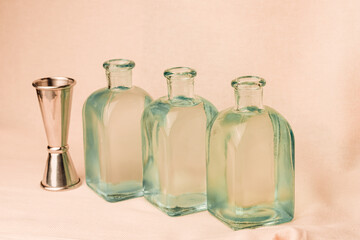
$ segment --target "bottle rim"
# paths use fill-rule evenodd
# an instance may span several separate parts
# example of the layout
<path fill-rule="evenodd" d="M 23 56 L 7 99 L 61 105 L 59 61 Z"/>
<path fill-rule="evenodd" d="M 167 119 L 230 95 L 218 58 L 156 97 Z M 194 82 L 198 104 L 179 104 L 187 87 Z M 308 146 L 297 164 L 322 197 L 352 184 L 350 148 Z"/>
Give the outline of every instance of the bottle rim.
<path fill-rule="evenodd" d="M 262 77 L 247 75 L 249 76 L 242 76 L 235 79 L 231 81 L 231 86 L 235 88 L 236 89 L 257 89 L 265 86 L 266 84 L 266 83 L 265 79 L 261 78 Z"/>
<path fill-rule="evenodd" d="M 103 65 L 104 69 L 108 70 L 106 71 L 117 70 L 130 70 L 135 67 L 135 62 L 131 60 L 127 59 L 111 59 L 109 60 L 104 62 Z"/>
<path fill-rule="evenodd" d="M 185 80 L 186 79 L 190 79 L 194 78 L 197 74 L 196 70 L 193 69 L 189 67 L 174 67 L 165 70 L 164 73 L 165 78 L 169 79 L 169 80 L 173 78 L 177 78 Z"/>

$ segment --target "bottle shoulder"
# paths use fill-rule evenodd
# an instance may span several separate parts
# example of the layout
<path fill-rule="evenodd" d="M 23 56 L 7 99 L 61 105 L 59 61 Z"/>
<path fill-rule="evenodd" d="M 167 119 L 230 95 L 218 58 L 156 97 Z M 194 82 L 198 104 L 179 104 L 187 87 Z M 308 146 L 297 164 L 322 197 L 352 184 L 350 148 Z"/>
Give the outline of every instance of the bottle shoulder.
<path fill-rule="evenodd" d="M 281 128 L 282 129 L 287 129 L 287 130 L 290 134 L 293 140 L 294 136 L 293 131 L 291 126 L 290 125 L 290 124 L 283 115 L 278 112 L 274 109 L 269 107 L 267 107 L 268 114 L 273 124 L 274 128 L 277 127 Z"/>
<path fill-rule="evenodd" d="M 168 121 L 176 121 L 178 114 L 184 115 L 190 114 L 193 116 L 203 116 L 207 126 L 209 125 L 211 121 L 215 118 L 218 112 L 215 106 L 205 99 L 201 97 L 197 96 L 194 98 L 189 98 L 179 97 L 175 99 L 169 99 L 168 96 L 164 96 L 157 99 L 150 104 L 145 109 L 142 117 L 143 121 L 148 122 L 152 122 L 157 121 L 162 124 Z"/>
<path fill-rule="evenodd" d="M 105 88 L 101 88 L 96 90 L 90 94 L 86 100 L 86 101 L 96 98 L 100 98 L 108 93 L 108 88 L 104 87 Z"/>
<path fill-rule="evenodd" d="M 145 91 L 139 87 L 133 86 L 134 87 L 123 89 L 125 88 L 115 88 L 111 89 L 107 88 L 98 89 L 89 96 L 85 102 L 83 108 L 83 116 L 89 116 L 94 114 L 101 119 L 105 116 L 111 116 L 113 112 L 117 112 L 121 111 L 128 112 L 129 109 L 132 109 L 132 112 L 141 112 L 151 103 L 152 99 L 150 95 Z"/>
<path fill-rule="evenodd" d="M 255 108 L 248 108 L 243 111 L 239 111 L 232 107 L 226 109 L 220 112 L 214 122 L 214 124 L 225 125 L 236 125 L 244 123 L 251 119 L 255 117 L 261 117 L 265 120 L 271 120 L 273 125 L 281 125 L 287 128 L 292 131 L 290 125 L 286 119 L 278 112 L 274 109 L 265 105 L 263 109 Z"/>
<path fill-rule="evenodd" d="M 212 104 L 207 100 L 199 96 L 194 97 L 196 98 L 191 98 L 177 97 L 173 99 L 169 100 L 168 96 L 163 96 L 153 101 L 146 109 L 146 111 L 157 113 L 158 112 L 167 112 L 172 108 L 187 108 L 196 107 L 200 105 L 202 105 L 205 111 L 209 111 L 212 115 L 216 115 L 218 112 L 215 106 Z"/>
<path fill-rule="evenodd" d="M 84 110 L 87 106 L 94 105 L 100 105 L 104 104 L 102 103 L 107 101 L 109 94 L 109 89 L 107 88 L 101 88 L 91 93 L 87 98 L 84 103 L 83 109 L 84 107 Z"/>
<path fill-rule="evenodd" d="M 272 114 L 276 115 L 280 115 L 277 111 L 270 107 L 266 106 L 263 106 L 265 107 L 261 109 L 256 107 L 250 107 L 240 110 L 238 110 L 234 107 L 230 107 L 223 110 L 219 112 L 218 117 L 219 120 L 223 119 L 227 117 L 231 117 L 238 118 L 246 116 L 248 117 L 253 116 L 267 114 L 271 113 Z"/>
<path fill-rule="evenodd" d="M 196 96 L 203 102 L 205 110 L 207 110 L 213 112 L 213 114 L 217 115 L 218 113 L 218 111 L 216 107 L 208 100 L 200 96 Z"/>
<path fill-rule="evenodd" d="M 288 125 L 288 126 L 291 130 L 291 127 L 289 123 L 285 117 L 283 115 L 273 108 L 266 106 L 267 110 L 268 115 L 269 113 L 270 118 L 277 118 L 279 122 L 280 121 L 284 123 L 284 124 Z"/>
<path fill-rule="evenodd" d="M 154 100 L 151 105 L 153 107 L 157 107 L 155 106 L 166 104 L 166 105 L 170 105 L 176 107 L 190 107 L 195 106 L 201 103 L 202 103 L 210 108 L 211 108 L 217 111 L 216 107 L 210 102 L 204 98 L 203 98 L 199 96 L 195 96 L 195 98 L 188 98 L 180 96 L 181 97 L 176 97 L 170 100 L 168 97 L 169 96 L 163 96 L 159 98 Z"/>
<path fill-rule="evenodd" d="M 146 98 L 148 103 L 152 102 L 152 97 L 146 91 L 141 88 L 136 86 L 132 86 L 131 88 L 120 88 L 122 87 L 110 89 L 108 88 L 102 88 L 97 90 L 90 94 L 90 96 L 86 99 L 85 104 L 87 103 L 100 102 L 110 102 L 116 100 L 121 97 L 123 96 L 127 96 L 135 98 Z"/>
<path fill-rule="evenodd" d="M 143 118 L 149 118 L 150 116 L 163 115 L 169 112 L 171 106 L 168 101 L 167 97 L 164 96 L 153 101 L 146 107 L 143 113 Z"/>
<path fill-rule="evenodd" d="M 131 86 L 133 87 L 129 89 L 128 92 L 128 93 L 135 94 L 137 95 L 146 97 L 152 100 L 153 100 L 150 94 L 142 88 L 137 86 Z"/>

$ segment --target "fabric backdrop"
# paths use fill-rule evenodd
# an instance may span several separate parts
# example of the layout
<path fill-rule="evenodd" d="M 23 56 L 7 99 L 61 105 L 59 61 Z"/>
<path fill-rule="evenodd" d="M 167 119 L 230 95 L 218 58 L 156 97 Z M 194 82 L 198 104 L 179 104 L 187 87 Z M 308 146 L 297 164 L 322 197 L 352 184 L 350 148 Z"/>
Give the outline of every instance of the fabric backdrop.
<path fill-rule="evenodd" d="M 73 1 L 1 0 L 0 5 L 0 147 L 0 239 L 262 239 L 282 240 L 287 239 L 360 239 L 360 156 L 359 135 L 360 47 L 360 0 L 308 0 L 302 1 L 280 0 L 225 1 L 219 0 L 196 1 L 192 0 Z M 46 192 L 39 187 L 45 164 L 47 142 L 35 91 L 31 85 L 32 80 L 48 76 L 68 76 L 78 80 L 74 90 L 69 139 L 70 151 L 80 177 L 84 180 L 81 111 L 83 102 L 91 92 L 106 85 L 102 62 L 112 58 L 128 58 L 137 62 L 133 74 L 133 83 L 145 89 L 155 98 L 166 95 L 166 82 L 162 74 L 164 69 L 175 66 L 190 66 L 197 70 L 198 76 L 195 80 L 195 92 L 213 102 L 221 110 L 234 104 L 233 90 L 230 85 L 230 80 L 243 75 L 258 75 L 268 80 L 264 92 L 264 103 L 275 108 L 287 118 L 295 133 L 296 155 L 296 204 L 294 221 L 285 224 L 249 230 L 233 231 L 206 212 L 175 218 L 168 217 L 141 198 L 115 203 L 108 203 L 93 193 L 84 183 L 75 190 L 56 193 Z"/>

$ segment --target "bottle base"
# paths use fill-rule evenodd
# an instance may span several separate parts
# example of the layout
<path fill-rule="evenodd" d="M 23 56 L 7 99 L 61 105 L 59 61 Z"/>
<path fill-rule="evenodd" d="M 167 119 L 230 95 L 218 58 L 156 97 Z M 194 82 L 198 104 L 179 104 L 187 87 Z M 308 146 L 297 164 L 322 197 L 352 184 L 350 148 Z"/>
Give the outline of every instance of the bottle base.
<path fill-rule="evenodd" d="M 119 191 L 113 191 L 105 192 L 99 187 L 95 184 L 94 184 L 87 182 L 87 184 L 94 192 L 105 200 L 109 202 L 115 202 L 122 201 L 127 199 L 139 197 L 143 196 L 143 188 L 129 188 L 125 190 L 124 191 L 124 186 L 120 186 L 123 185 L 128 185 L 127 183 L 116 185 L 116 187 L 112 186 L 109 185 L 111 184 L 107 184 L 109 189 L 113 190 L 117 190 Z M 120 188 L 121 190 L 120 192 L 119 190 Z"/>
<path fill-rule="evenodd" d="M 226 211 L 215 209 L 207 209 L 210 213 L 232 229 L 237 230 L 249 228 L 255 228 L 263 226 L 277 225 L 284 223 L 289 222 L 294 218 L 289 213 L 282 209 L 276 209 L 269 207 L 261 207 L 257 206 L 241 210 L 241 213 L 235 214 L 232 212 L 226 213 Z"/>
<path fill-rule="evenodd" d="M 207 210 L 206 199 L 206 194 L 186 194 L 179 196 L 165 196 L 160 194 L 154 195 L 144 195 L 144 198 L 153 205 L 169 216 L 173 217 L 186 215 Z M 166 205 L 162 202 L 165 202 L 169 205 Z"/>

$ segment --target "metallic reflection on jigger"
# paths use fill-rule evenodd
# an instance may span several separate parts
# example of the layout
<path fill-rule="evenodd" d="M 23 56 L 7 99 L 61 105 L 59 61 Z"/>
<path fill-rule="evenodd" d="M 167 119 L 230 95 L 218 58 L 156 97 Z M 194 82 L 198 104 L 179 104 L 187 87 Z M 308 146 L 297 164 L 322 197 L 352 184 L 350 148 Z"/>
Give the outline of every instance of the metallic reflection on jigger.
<path fill-rule="evenodd" d="M 71 108 L 72 92 L 72 88 L 76 83 L 74 79 L 63 77 L 50 77 L 36 80 L 32 84 L 36 89 L 38 99 L 46 132 L 48 143 L 48 156 L 43 179 L 41 182 L 41 186 L 46 190 L 55 191 L 63 190 L 79 186 L 80 180 L 73 165 L 68 149 L 67 141 Z"/>

